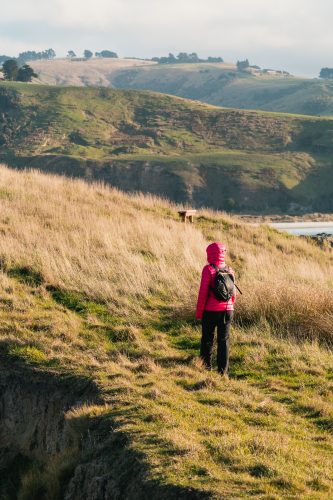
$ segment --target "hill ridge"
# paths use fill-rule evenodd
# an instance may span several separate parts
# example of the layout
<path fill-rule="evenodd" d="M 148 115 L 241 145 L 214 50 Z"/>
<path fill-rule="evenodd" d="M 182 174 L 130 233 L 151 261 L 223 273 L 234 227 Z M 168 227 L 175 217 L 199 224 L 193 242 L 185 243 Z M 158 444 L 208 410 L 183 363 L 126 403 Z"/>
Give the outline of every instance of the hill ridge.
<path fill-rule="evenodd" d="M 167 93 L 231 108 L 254 109 L 297 113 L 315 115 L 333 115 L 333 85 L 329 80 L 310 78 L 261 75 L 238 71 L 235 65 L 225 64 L 192 64 L 158 65 L 147 62 L 130 61 L 87 61 L 79 63 L 71 63 L 70 61 L 32 62 L 34 68 L 40 76 L 40 81 L 50 84 L 54 84 L 99 86 L 153 90 L 163 93 Z"/>
<path fill-rule="evenodd" d="M 15 84 L 0 84 L 0 111 L 2 118 L 0 132 L 0 153 L 2 161 L 15 166 L 33 166 L 43 169 L 109 182 L 125 190 L 144 191 L 167 196 L 174 201 L 242 212 L 274 212 L 333 211 L 331 183 L 332 177 L 333 120 L 324 118 L 233 110 L 203 105 L 170 96 L 141 91 L 67 87 L 56 87 Z"/>

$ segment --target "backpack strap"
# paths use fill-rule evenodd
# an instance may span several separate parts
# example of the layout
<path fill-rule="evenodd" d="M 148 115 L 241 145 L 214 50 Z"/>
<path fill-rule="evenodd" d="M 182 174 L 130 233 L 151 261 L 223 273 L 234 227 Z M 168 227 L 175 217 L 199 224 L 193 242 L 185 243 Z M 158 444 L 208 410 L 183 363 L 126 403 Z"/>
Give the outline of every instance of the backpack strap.
<path fill-rule="evenodd" d="M 215 264 L 211 263 L 208 265 L 211 266 L 216 272 L 217 274 L 219 270 L 219 269 Z M 214 288 L 211 284 L 210 289 L 212 291 L 214 291 Z"/>
<path fill-rule="evenodd" d="M 216 272 L 220 272 L 219 271 L 225 274 L 229 274 L 230 273 L 230 269 L 229 266 L 226 266 L 222 268 L 220 268 L 214 264 L 210 263 L 209 265 L 214 268 Z"/>

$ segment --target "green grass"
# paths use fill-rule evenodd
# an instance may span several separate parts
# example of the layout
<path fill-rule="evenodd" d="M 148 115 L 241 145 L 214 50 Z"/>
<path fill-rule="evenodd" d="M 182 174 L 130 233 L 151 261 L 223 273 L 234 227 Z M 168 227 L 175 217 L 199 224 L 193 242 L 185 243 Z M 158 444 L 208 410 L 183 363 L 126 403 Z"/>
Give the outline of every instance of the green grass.
<path fill-rule="evenodd" d="M 138 488 L 158 492 L 158 484 L 193 489 L 201 499 L 207 493 L 216 497 L 221 494 L 231 498 L 278 498 L 282 497 L 328 498 L 333 486 L 328 464 L 332 454 L 332 354 L 316 345 L 280 341 L 271 334 L 269 326 L 262 330 L 234 328 L 232 336 L 230 381 L 223 380 L 217 374 L 205 372 L 196 362 L 200 336 L 199 328 L 192 321 L 173 319 L 167 301 L 158 297 L 148 297 L 152 311 L 142 320 L 138 319 L 135 328 L 113 316 L 104 305 L 68 290 L 53 289 L 32 281 L 21 282 L 20 275 L 9 272 L 12 292 L 16 298 L 16 307 L 4 307 L 3 295 L 0 323 L 12 322 L 18 343 L 9 345 L 6 355 L 16 363 L 31 364 L 64 376 L 70 374 L 87 377 L 96 381 L 105 405 L 83 409 L 73 417 L 73 428 L 82 435 L 106 432 L 104 442 L 95 452 L 107 462 L 110 474 L 119 474 L 116 457 L 128 464 L 134 455 L 147 476 L 143 486 L 139 481 Z M 33 499 L 39 490 L 49 498 L 58 499 L 72 474 L 79 455 L 60 456 L 41 470 L 35 463 L 23 470 L 20 498 Z M 119 477 L 124 498 L 132 477 L 129 470 Z M 55 336 L 62 341 L 62 350 L 52 348 L 52 340 Z M 118 436 L 125 436 L 117 442 L 110 428 L 116 428 Z M 112 353 L 112 362 L 102 363 L 104 356 Z M 90 366 L 92 357 L 99 359 L 98 365 Z M 25 320 L 21 327 L 17 314 Z M 80 358 L 73 354 L 79 348 Z M 62 317 L 67 325 L 58 321 Z M 49 331 L 54 322 L 57 326 Z"/>
<path fill-rule="evenodd" d="M 28 363 L 39 364 L 43 364 L 47 360 L 47 356 L 43 352 L 42 350 L 36 347 L 27 345 L 23 346 L 14 345 L 9 347 L 8 352 L 8 356 L 21 359 Z"/>
<path fill-rule="evenodd" d="M 128 69 L 124 69 L 113 76 L 113 84 L 119 88 L 143 89 L 171 94 L 190 99 L 195 99 L 215 105 L 244 109 L 258 109 L 267 111 L 282 112 L 310 115 L 333 116 L 333 84 L 330 80 L 309 79 L 297 77 L 284 77 L 263 75 L 253 76 L 247 73 L 240 73 L 231 68 L 223 68 L 221 65 L 201 65 L 153 66 L 144 68 Z"/>
<path fill-rule="evenodd" d="M 273 113 L 230 110 L 204 105 L 165 95 L 127 90 L 43 86 L 12 83 L 0 83 L 0 107 L 4 117 L 0 132 L 1 143 L 0 154 L 3 161 L 10 165 L 21 167 L 34 166 L 44 170 L 108 182 L 125 190 L 140 190 L 166 196 L 175 201 L 197 206 L 207 206 L 241 212 L 318 211 L 332 211 L 331 193 L 332 173 L 333 120 L 314 117 Z M 5 190 L 0 198 L 9 197 Z"/>

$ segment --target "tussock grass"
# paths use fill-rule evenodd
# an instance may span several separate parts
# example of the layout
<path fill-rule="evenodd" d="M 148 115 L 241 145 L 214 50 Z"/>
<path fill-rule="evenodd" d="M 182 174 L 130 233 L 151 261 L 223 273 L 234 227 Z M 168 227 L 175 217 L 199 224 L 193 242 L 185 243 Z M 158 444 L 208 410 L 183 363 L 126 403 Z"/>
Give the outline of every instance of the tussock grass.
<path fill-rule="evenodd" d="M 176 313 L 192 315 L 195 304 L 199 273 L 205 261 L 205 246 L 211 240 L 222 240 L 229 248 L 229 263 L 235 267 L 240 286 L 244 288 L 244 297 L 239 297 L 238 322 L 245 326 L 267 321 L 277 334 L 316 339 L 330 343 L 332 339 L 333 305 L 333 254 L 303 240 L 283 234 L 264 226 L 256 228 L 210 211 L 204 211 L 196 226 L 182 226 L 176 219 L 177 207 L 153 197 L 139 195 L 127 196 L 116 190 L 100 185 L 88 185 L 80 181 L 69 181 L 62 178 L 44 176 L 30 170 L 20 175 L 2 167 L 0 181 L 5 186 L 10 186 L 11 198 L 1 200 L 1 229 L 0 254 L 3 269 L 23 282 L 49 285 L 81 294 L 107 304 L 114 313 L 122 307 L 121 316 L 127 316 L 134 313 L 144 316 L 151 300 L 153 309 L 158 301 L 171 303 Z M 62 300 L 78 302 L 80 298 L 73 295 Z"/>
<path fill-rule="evenodd" d="M 309 242 L 277 232 L 267 227 L 252 227 L 224 214 L 204 210 L 195 224 L 185 226 L 177 220 L 177 207 L 165 201 L 140 195 L 129 196 L 99 184 L 92 185 L 30 171 L 19 173 L 0 167 L 0 189 L 5 186 L 10 195 L 1 199 L 0 233 L 0 312 L 1 352 L 7 359 L 61 376 L 75 374 L 93 379 L 98 386 L 103 403 L 78 407 L 68 413 L 66 419 L 74 436 L 88 443 L 88 450 L 75 450 L 75 461 L 97 457 L 115 478 L 121 477 L 117 464 L 122 464 L 122 498 L 130 498 L 134 481 L 140 493 L 148 480 L 155 484 L 194 489 L 215 498 L 329 498 L 333 492 L 332 473 L 332 386 L 333 358 L 331 350 L 333 309 L 332 288 L 333 254 Z M 228 261 L 234 267 L 244 294 L 237 302 L 236 324 L 232 336 L 230 380 L 222 379 L 216 372 L 206 372 L 197 358 L 201 332 L 193 316 L 201 268 L 205 261 L 205 245 L 212 240 L 222 240 L 229 247 Z M 22 478 L 21 498 L 29 498 L 47 484 L 54 484 L 54 499 L 63 492 L 73 471 L 72 453 L 69 449 L 68 459 L 55 456 L 38 475 L 31 468 Z M 124 467 L 134 455 L 142 466 L 135 479 L 131 467 Z"/>

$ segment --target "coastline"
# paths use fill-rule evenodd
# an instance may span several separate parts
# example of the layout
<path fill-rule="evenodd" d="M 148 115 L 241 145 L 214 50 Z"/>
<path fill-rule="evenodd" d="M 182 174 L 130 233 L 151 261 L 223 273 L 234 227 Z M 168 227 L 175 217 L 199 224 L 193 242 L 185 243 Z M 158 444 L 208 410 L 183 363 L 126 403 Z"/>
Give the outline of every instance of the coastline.
<path fill-rule="evenodd" d="M 306 213 L 308 214 L 298 215 L 279 214 L 265 215 L 239 214 L 232 214 L 244 222 L 262 224 L 271 222 L 278 223 L 287 223 L 298 222 L 302 223 L 311 222 L 331 222 L 333 225 L 333 213 Z"/>

